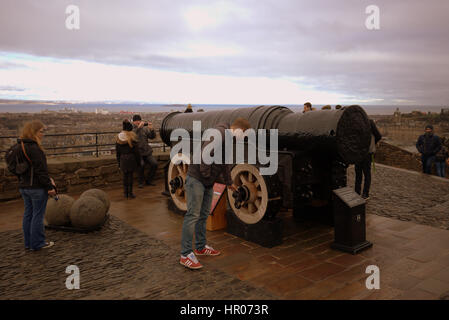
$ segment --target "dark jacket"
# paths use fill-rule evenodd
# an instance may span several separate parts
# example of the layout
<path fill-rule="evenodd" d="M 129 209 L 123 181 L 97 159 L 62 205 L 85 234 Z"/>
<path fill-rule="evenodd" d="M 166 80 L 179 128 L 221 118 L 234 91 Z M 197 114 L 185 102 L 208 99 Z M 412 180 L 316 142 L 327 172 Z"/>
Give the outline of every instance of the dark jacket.
<path fill-rule="evenodd" d="M 138 141 L 138 145 L 139 151 L 141 156 L 151 156 L 153 151 L 151 146 L 148 143 L 148 139 L 154 139 L 156 136 L 154 129 L 150 129 L 146 126 L 139 128 L 135 125 L 133 125 L 133 131 L 136 133 Z"/>
<path fill-rule="evenodd" d="M 127 140 L 120 139 L 120 133 L 116 140 L 116 156 L 118 164 L 120 168 L 123 172 L 130 172 L 136 170 L 140 163 L 140 155 L 138 147 L 137 142 L 133 142 L 133 148 L 130 147 Z"/>
<path fill-rule="evenodd" d="M 417 142 L 416 145 L 417 150 L 423 155 L 426 156 L 431 156 L 436 155 L 436 154 L 441 148 L 441 141 L 439 137 L 435 135 L 428 135 L 424 134 L 419 137 Z"/>
<path fill-rule="evenodd" d="M 225 154 L 224 150 L 225 130 L 230 128 L 225 124 L 218 124 L 215 128 L 219 130 L 222 136 L 223 158 L 222 164 L 216 164 L 214 163 L 209 165 L 204 163 L 198 164 L 193 164 L 189 165 L 187 173 L 189 176 L 193 177 L 203 183 L 206 188 L 212 187 L 221 175 L 223 182 L 227 185 L 232 185 L 233 183 L 231 176 L 232 164 L 225 164 L 224 160 Z M 203 143 L 202 147 L 202 151 L 204 150 L 205 146 L 212 142 L 208 141 Z"/>
<path fill-rule="evenodd" d="M 16 141 L 20 144 L 22 140 L 24 143 L 25 150 L 32 163 L 32 171 L 31 168 L 23 174 L 18 176 L 19 182 L 19 188 L 29 189 L 33 189 L 42 188 L 48 190 L 55 189 L 51 182 L 48 172 L 47 164 L 47 160 L 45 154 L 35 141 L 28 139 L 19 139 Z M 33 177 L 31 177 L 31 172 L 33 172 Z"/>
<path fill-rule="evenodd" d="M 375 123 L 371 118 L 369 121 L 370 122 L 372 138 L 371 137 L 371 142 L 370 146 L 369 151 L 370 154 L 375 153 L 376 149 L 376 145 L 382 138 L 382 136 L 377 127 Z"/>
<path fill-rule="evenodd" d="M 447 158 L 449 158 L 449 153 L 447 148 L 446 148 L 443 144 L 441 148 L 436 154 L 435 161 L 439 162 L 443 162 L 446 161 Z"/>

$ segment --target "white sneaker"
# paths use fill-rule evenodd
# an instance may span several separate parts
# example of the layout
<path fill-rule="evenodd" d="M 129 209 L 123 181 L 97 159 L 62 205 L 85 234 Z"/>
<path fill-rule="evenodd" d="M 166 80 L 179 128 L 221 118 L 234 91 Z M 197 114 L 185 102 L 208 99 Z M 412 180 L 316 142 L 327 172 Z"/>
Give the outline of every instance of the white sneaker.
<path fill-rule="evenodd" d="M 181 255 L 180 261 L 180 265 L 181 264 L 188 268 L 193 269 L 198 269 L 202 268 L 202 265 L 201 265 L 193 252 L 192 252 L 186 256 Z"/>
<path fill-rule="evenodd" d="M 197 255 L 202 255 L 215 256 L 220 255 L 220 251 L 214 249 L 210 246 L 206 245 L 205 246 L 201 251 L 199 251 L 195 249 L 194 252 Z"/>
<path fill-rule="evenodd" d="M 54 246 L 55 243 L 52 241 L 48 242 L 46 242 L 45 246 L 41 247 L 41 249 L 46 249 L 51 247 Z"/>

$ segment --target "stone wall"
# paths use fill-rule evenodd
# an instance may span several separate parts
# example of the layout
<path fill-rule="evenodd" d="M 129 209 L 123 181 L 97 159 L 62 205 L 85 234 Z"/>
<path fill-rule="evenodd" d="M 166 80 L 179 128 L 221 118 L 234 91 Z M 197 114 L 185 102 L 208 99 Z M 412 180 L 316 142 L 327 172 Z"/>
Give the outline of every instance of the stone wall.
<path fill-rule="evenodd" d="M 422 170 L 421 160 L 419 155 L 400 148 L 396 146 L 387 143 L 383 141 L 381 141 L 378 146 L 377 150 L 375 154 L 375 162 L 381 163 L 387 165 L 400 168 L 421 172 Z"/>
<path fill-rule="evenodd" d="M 50 176 L 54 179 L 60 193 L 72 192 L 79 193 L 91 188 L 99 188 L 104 189 L 113 186 L 121 185 L 122 177 L 117 165 L 116 157 L 114 156 L 89 157 L 75 158 L 48 158 L 48 168 Z M 0 201 L 20 198 L 20 194 L 18 190 L 18 181 L 17 177 L 9 173 L 4 162 L 0 163 Z M 159 166 L 156 178 L 163 178 L 163 168 L 169 159 L 169 153 L 156 153 L 155 151 L 154 155 L 158 160 Z"/>

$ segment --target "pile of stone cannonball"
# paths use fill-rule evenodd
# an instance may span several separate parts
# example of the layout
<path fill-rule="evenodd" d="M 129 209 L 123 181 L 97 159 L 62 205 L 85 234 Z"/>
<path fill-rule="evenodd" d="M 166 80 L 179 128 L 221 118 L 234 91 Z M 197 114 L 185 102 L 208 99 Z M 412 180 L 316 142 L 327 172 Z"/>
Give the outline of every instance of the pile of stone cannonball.
<path fill-rule="evenodd" d="M 76 200 L 68 195 L 59 195 L 57 200 L 54 198 L 50 198 L 47 203 L 45 218 L 46 224 L 50 226 L 56 226 L 73 227 L 83 229 L 89 229 L 101 226 L 104 222 L 110 206 L 110 202 L 106 193 L 99 189 L 90 189 L 81 194 L 80 198 Z"/>

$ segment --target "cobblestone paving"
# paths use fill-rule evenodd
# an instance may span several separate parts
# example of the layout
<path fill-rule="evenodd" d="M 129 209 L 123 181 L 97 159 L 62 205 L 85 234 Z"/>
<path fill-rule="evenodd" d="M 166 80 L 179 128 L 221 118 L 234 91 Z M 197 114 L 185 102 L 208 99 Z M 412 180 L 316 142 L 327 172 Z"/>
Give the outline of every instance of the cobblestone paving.
<path fill-rule="evenodd" d="M 442 179 L 427 175 L 408 171 L 406 173 L 402 170 L 376 164 L 376 171 L 372 173 L 372 181 L 370 195 L 367 206 L 367 213 L 404 220 L 449 230 L 449 179 Z M 348 185 L 353 187 L 355 178 L 354 167 L 348 168 Z"/>
<path fill-rule="evenodd" d="M 126 224 L 112 215 L 101 231 L 85 234 L 46 230 L 47 240 L 55 241 L 55 247 L 33 253 L 24 249 L 21 230 L 0 232 L 0 299 L 208 299 L 273 299 L 277 298 L 262 290 L 254 287 L 219 270 L 209 267 L 199 271 L 188 270 L 176 262 L 178 252 L 161 241 L 150 237 Z M 69 265 L 77 265 L 80 270 L 80 290 L 68 290 L 65 285 L 66 279 L 69 275 L 64 272 Z"/>

